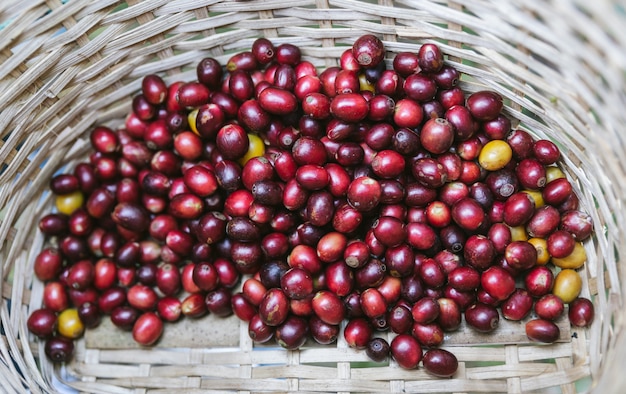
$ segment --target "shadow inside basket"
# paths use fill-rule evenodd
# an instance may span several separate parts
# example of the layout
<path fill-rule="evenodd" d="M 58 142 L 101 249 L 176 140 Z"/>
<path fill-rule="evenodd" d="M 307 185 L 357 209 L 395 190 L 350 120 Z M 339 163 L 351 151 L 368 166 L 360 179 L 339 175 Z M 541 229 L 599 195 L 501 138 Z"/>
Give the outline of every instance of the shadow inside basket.
<path fill-rule="evenodd" d="M 98 327 L 85 332 L 84 345 L 86 349 L 128 349 L 193 348 L 214 348 L 239 347 L 242 341 L 239 324 L 241 323 L 236 316 L 220 317 L 213 315 L 207 315 L 200 318 L 192 319 L 188 318 L 181 322 L 167 323 L 159 342 L 153 347 L 146 347 L 139 345 L 134 341 L 130 332 L 123 331 L 112 324 L 109 319 L 104 319 Z M 532 344 L 525 334 L 525 323 L 530 320 L 531 316 L 521 321 L 500 320 L 498 328 L 490 333 L 482 333 L 472 329 L 463 322 L 457 331 L 446 333 L 444 341 L 444 346 L 472 346 L 481 345 Z M 571 327 L 567 316 L 565 314 L 555 322 L 560 330 L 560 336 L 557 342 L 570 342 L 572 337 Z M 267 343 L 261 344 L 255 343 L 253 348 L 265 348 L 278 346 L 274 340 L 270 339 Z M 336 344 L 328 345 L 320 345 L 309 339 L 304 347 L 324 347 L 329 348 L 336 347 Z M 551 346 L 543 344 L 539 346 Z"/>

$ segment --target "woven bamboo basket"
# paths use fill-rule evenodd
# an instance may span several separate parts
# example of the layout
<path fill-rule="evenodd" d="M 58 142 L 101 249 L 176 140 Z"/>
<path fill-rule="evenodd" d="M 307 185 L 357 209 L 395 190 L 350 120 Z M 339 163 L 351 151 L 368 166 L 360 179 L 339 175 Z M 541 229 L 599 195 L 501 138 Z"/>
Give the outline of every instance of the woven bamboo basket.
<path fill-rule="evenodd" d="M 624 330 L 623 279 L 619 260 L 626 254 L 626 216 L 622 206 L 626 190 L 625 144 L 626 104 L 626 38 L 623 34 L 626 8 L 623 3 L 545 0 L 399 0 L 358 1 L 354 0 L 127 0 L 3 0 L 0 4 L 0 236 L 1 305 L 0 377 L 5 392 L 167 393 L 172 392 L 390 392 L 449 393 L 623 392 Z M 392 362 L 371 364 L 364 352 L 350 349 L 341 337 L 333 347 L 308 344 L 299 351 L 287 351 L 275 346 L 254 344 L 247 335 L 247 325 L 234 318 L 208 318 L 167 326 L 163 338 L 154 349 L 135 346 L 129 333 L 114 330 L 108 322 L 79 340 L 73 361 L 63 366 L 52 365 L 44 356 L 42 343 L 29 334 L 25 324 L 30 311 L 41 307 L 43 284 L 33 276 L 33 260 L 46 241 L 37 228 L 38 218 L 52 209 L 52 197 L 46 190 L 51 176 L 84 160 L 89 149 L 89 130 L 96 125 L 121 126 L 144 75 L 157 72 L 169 82 L 195 79 L 195 64 L 210 55 L 224 64 L 233 53 L 249 49 L 254 39 L 264 35 L 276 44 L 287 42 L 301 46 L 304 57 L 320 69 L 337 64 L 341 52 L 364 32 L 382 37 L 390 60 L 396 52 L 416 50 L 424 42 L 437 42 L 446 55 L 446 61 L 465 74 L 461 86 L 468 92 L 484 89 L 496 90 L 506 99 L 505 114 L 519 127 L 539 138 L 548 138 L 562 146 L 564 168 L 586 210 L 596 222 L 593 238 L 585 244 L 589 258 L 581 272 L 584 284 L 583 295 L 594 299 L 597 317 L 589 329 L 574 329 L 561 320 L 561 339 L 551 346 L 529 344 L 521 324 L 503 323 L 495 335 L 483 336 L 463 328 L 446 336 L 445 347 L 457 355 L 461 366 L 452 379 L 435 379 L 422 369 L 404 370 Z"/>

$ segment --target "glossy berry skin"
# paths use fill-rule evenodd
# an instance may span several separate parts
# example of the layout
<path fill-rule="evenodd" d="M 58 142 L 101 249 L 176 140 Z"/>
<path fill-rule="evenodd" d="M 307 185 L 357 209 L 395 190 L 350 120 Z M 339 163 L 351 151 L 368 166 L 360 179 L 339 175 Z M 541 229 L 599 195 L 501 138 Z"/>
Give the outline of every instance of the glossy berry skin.
<path fill-rule="evenodd" d="M 467 105 L 473 117 L 481 121 L 488 121 L 496 118 L 501 111 L 503 106 L 502 97 L 497 93 L 490 91 L 480 91 L 470 95 L 467 100 Z"/>
<path fill-rule="evenodd" d="M 357 62 L 363 67 L 368 68 L 374 68 L 384 59 L 384 48 L 383 44 L 379 38 L 369 33 L 358 38 L 354 43 L 352 49 L 352 53 Z"/>
<path fill-rule="evenodd" d="M 367 319 L 360 317 L 349 319 L 349 321 L 344 329 L 344 337 L 349 347 L 360 349 L 365 348 L 371 339 L 373 332 L 373 328 Z"/>
<path fill-rule="evenodd" d="M 42 281 L 46 281 L 54 279 L 61 272 L 63 265 L 63 257 L 57 249 L 49 247 L 45 249 L 37 255 L 35 259 L 34 268 L 35 275 Z"/>
<path fill-rule="evenodd" d="M 444 166 L 435 159 L 428 157 L 418 159 L 414 162 L 411 168 L 411 171 L 416 180 L 423 185 L 429 188 L 435 189 L 441 187 L 446 183 L 448 176 L 447 172 Z"/>
<path fill-rule="evenodd" d="M 281 287 L 287 296 L 291 299 L 303 299 L 313 293 L 313 280 L 309 274 L 302 268 L 292 268 L 281 277 Z"/>
<path fill-rule="evenodd" d="M 341 299 L 335 294 L 329 291 L 322 290 L 315 294 L 312 301 L 313 310 L 318 317 L 327 324 L 336 325 L 340 323 L 345 318 L 345 308 Z"/>
<path fill-rule="evenodd" d="M 444 64 L 443 61 L 443 55 L 440 49 L 437 45 L 428 43 L 421 46 L 418 52 L 418 63 L 420 67 L 424 72 L 433 73 L 439 72 Z"/>
<path fill-rule="evenodd" d="M 74 349 L 74 342 L 70 339 L 59 336 L 54 336 L 56 337 L 51 338 L 46 341 L 44 350 L 47 357 L 54 362 L 66 362 L 70 361 L 73 355 Z"/>
<path fill-rule="evenodd" d="M 564 304 L 562 300 L 557 296 L 552 294 L 547 294 L 536 301 L 534 309 L 537 316 L 543 319 L 554 321 L 562 315 L 564 311 Z M 570 319 L 570 321 L 574 326 L 576 323 Z M 570 305 L 570 312 L 572 311 L 572 307 Z"/>
<path fill-rule="evenodd" d="M 455 133 L 454 128 L 445 118 L 437 118 L 435 119 L 429 119 L 423 126 L 420 135 L 420 141 L 424 149 L 434 154 L 443 154 L 451 147 L 454 140 Z"/>
<path fill-rule="evenodd" d="M 43 308 L 33 311 L 30 315 L 27 321 L 27 326 L 29 331 L 38 337 L 43 339 L 52 337 L 56 329 L 57 323 L 57 317 L 54 311 L 46 308 Z"/>
<path fill-rule="evenodd" d="M 264 323 L 270 326 L 277 326 L 284 322 L 288 315 L 289 303 L 287 297 L 283 291 L 279 289 L 270 289 L 263 298 L 259 306 L 259 313 Z"/>
<path fill-rule="evenodd" d="M 354 179 L 351 183 L 347 191 L 347 198 L 350 205 L 359 211 L 370 211 L 379 204 L 382 191 L 380 184 L 378 181 L 372 178 L 364 176 Z"/>
<path fill-rule="evenodd" d="M 470 231 L 475 231 L 482 225 L 485 218 L 484 210 L 476 200 L 469 198 L 464 198 L 456 203 L 452 208 L 452 217 L 455 223 L 465 230 Z"/>
<path fill-rule="evenodd" d="M 527 322 L 525 327 L 527 336 L 531 341 L 545 343 L 552 343 L 559 339 L 560 334 L 560 330 L 558 326 L 553 322 L 548 320 L 542 319 L 535 319 Z"/>
<path fill-rule="evenodd" d="M 516 289 L 515 291 L 501 306 L 502 313 L 505 318 L 509 320 L 518 321 L 524 319 L 531 311 L 533 304 L 533 299 L 527 291 L 523 289 Z"/>
<path fill-rule="evenodd" d="M 444 349 L 429 349 L 424 355 L 423 360 L 423 364 L 427 372 L 435 376 L 444 378 L 453 376 L 458 368 L 458 360 L 454 354 Z"/>
<path fill-rule="evenodd" d="M 546 165 L 550 165 L 556 163 L 560 158 L 560 151 L 556 144 L 551 141 L 547 140 L 539 140 L 534 143 L 533 148 L 533 152 L 535 157 L 541 164 Z"/>
<path fill-rule="evenodd" d="M 408 334 L 398 334 L 392 341 L 390 345 L 392 356 L 401 367 L 407 369 L 413 369 L 417 367 L 423 356 L 421 347 L 418 341 L 412 336 Z"/>
<path fill-rule="evenodd" d="M 366 353 L 370 359 L 376 362 L 382 362 L 388 358 L 390 353 L 390 348 L 389 344 L 385 339 L 381 338 L 374 338 L 368 342 L 366 349 Z"/>
<path fill-rule="evenodd" d="M 515 290 L 515 280 L 511 274 L 499 266 L 492 266 L 481 274 L 481 284 L 483 288 L 489 294 L 496 299 L 502 301 L 508 298 Z"/>
<path fill-rule="evenodd" d="M 161 336 L 163 332 L 163 323 L 156 313 L 152 312 L 146 312 L 137 319 L 132 329 L 133 339 L 138 343 L 145 346 L 153 345 Z"/>
<path fill-rule="evenodd" d="M 341 120 L 348 122 L 358 122 L 366 118 L 369 112 L 369 107 L 368 103 L 360 93 L 345 93 L 337 96 L 332 101 L 330 107 L 330 111 L 333 116 Z"/>
<path fill-rule="evenodd" d="M 595 313 L 593 304 L 588 298 L 578 297 L 573 301 L 569 304 L 569 308 L 568 315 L 570 321 L 574 326 L 581 327 L 587 327 L 593 322 Z"/>
<path fill-rule="evenodd" d="M 468 325 L 474 329 L 480 332 L 486 333 L 494 331 L 499 326 L 499 312 L 494 306 L 478 302 L 468 308 L 465 312 L 465 319 Z"/>
<path fill-rule="evenodd" d="M 505 141 L 499 140 L 492 140 L 486 144 L 481 150 L 478 159 L 481 166 L 487 170 L 492 171 L 496 171 L 505 167 L 512 160 L 512 149 Z"/>

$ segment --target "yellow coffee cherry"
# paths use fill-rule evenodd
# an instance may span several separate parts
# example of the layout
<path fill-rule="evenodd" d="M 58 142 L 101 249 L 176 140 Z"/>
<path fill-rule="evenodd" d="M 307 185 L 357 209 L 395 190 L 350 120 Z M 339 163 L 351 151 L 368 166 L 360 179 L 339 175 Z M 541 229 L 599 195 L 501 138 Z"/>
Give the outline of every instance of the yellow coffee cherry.
<path fill-rule="evenodd" d="M 523 192 L 530 196 L 532 200 L 533 200 L 535 204 L 535 208 L 539 208 L 545 205 L 545 204 L 541 191 L 535 190 L 523 190 Z"/>
<path fill-rule="evenodd" d="M 58 324 L 57 329 L 59 334 L 67 338 L 74 339 L 78 338 L 82 336 L 85 328 L 83 323 L 80 319 L 76 308 L 68 308 L 60 313 L 58 317 Z"/>
<path fill-rule="evenodd" d="M 550 255 L 547 249 L 547 244 L 546 239 L 534 237 L 536 238 L 531 238 L 527 241 L 534 246 L 537 252 L 537 265 L 546 265 L 550 260 Z"/>
<path fill-rule="evenodd" d="M 552 257 L 552 263 L 556 266 L 563 269 L 576 269 L 581 267 L 587 259 L 586 250 L 581 242 L 577 242 L 574 247 L 574 250 L 568 256 L 561 258 Z"/>
<path fill-rule="evenodd" d="M 546 184 L 547 184 L 556 179 L 565 178 L 565 174 L 563 172 L 559 167 L 555 166 L 550 166 L 546 167 Z"/>
<path fill-rule="evenodd" d="M 187 123 L 189 123 L 189 129 L 198 135 L 200 135 L 196 126 L 196 119 L 198 116 L 198 108 L 197 108 L 187 114 Z"/>
<path fill-rule="evenodd" d="M 514 227 L 509 227 L 511 232 L 511 241 L 527 241 L 528 239 L 528 235 L 524 226 L 518 226 Z"/>
<path fill-rule="evenodd" d="M 369 91 L 373 93 L 375 92 L 375 85 L 370 82 L 366 77 L 364 73 L 359 73 L 358 77 L 359 81 L 359 86 L 361 91 Z"/>
<path fill-rule="evenodd" d="M 256 134 L 248 133 L 249 145 L 248 151 L 246 153 L 243 157 L 239 159 L 239 162 L 242 166 L 246 164 L 250 159 L 264 155 L 265 151 L 265 145 L 262 139 Z"/>
<path fill-rule="evenodd" d="M 578 272 L 572 269 L 562 269 L 557 275 L 554 282 L 553 290 L 553 294 L 557 295 L 566 304 L 571 302 L 578 297 L 582 289 L 582 280 Z"/>
<path fill-rule="evenodd" d="M 82 206 L 84 202 L 84 198 L 83 193 L 79 190 L 73 192 L 68 194 L 60 195 L 56 196 L 55 203 L 57 210 L 61 213 L 66 215 L 70 215 Z"/>
<path fill-rule="evenodd" d="M 489 171 L 496 171 L 502 169 L 509 163 L 512 158 L 512 150 L 508 143 L 502 140 L 492 140 L 485 144 L 481 150 L 478 159 L 479 164 L 485 169 Z"/>

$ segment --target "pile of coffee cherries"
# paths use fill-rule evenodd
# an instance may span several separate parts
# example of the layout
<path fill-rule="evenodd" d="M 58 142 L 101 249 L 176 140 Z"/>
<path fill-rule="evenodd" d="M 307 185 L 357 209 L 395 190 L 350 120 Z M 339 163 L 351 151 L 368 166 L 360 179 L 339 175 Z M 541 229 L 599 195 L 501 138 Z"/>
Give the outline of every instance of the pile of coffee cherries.
<path fill-rule="evenodd" d="M 365 350 L 375 362 L 392 357 L 403 368 L 416 368 L 420 362 L 435 376 L 452 376 L 459 365 L 454 354 L 439 348 L 446 332 L 456 331 L 464 318 L 470 329 L 492 333 L 501 319 L 524 321 L 529 340 L 550 343 L 561 337 L 555 321 L 567 312 L 574 326 L 587 326 L 593 320 L 593 303 L 580 296 L 582 282 L 578 272 L 587 258 L 582 242 L 592 234 L 592 219 L 581 209 L 571 184 L 557 164 L 561 153 L 553 141 L 536 139 L 522 129 L 512 129 L 510 120 L 502 113 L 503 97 L 492 91 L 463 92 L 458 85 L 460 72 L 446 63 L 438 45 L 424 43 L 417 53 L 402 52 L 386 63 L 383 42 L 371 34 L 358 38 L 340 57 L 340 65 L 319 72 L 293 44 L 276 45 L 264 38 L 256 39 L 251 50 L 233 55 L 224 68 L 213 58 L 202 59 L 197 66 L 197 81 L 166 83 L 159 75 L 146 75 L 123 128 L 115 130 L 101 125 L 89 134 L 94 151 L 85 162 L 51 180 L 50 187 L 56 198 L 56 211 L 40 219 L 39 228 L 50 242 L 34 261 L 35 276 L 45 283 L 43 308 L 33 311 L 28 320 L 28 330 L 45 341 L 45 353 L 54 361 L 70 360 L 74 341 L 107 316 L 118 329 L 131 331 L 136 343 L 147 346 L 157 343 L 166 323 L 207 315 L 235 315 L 248 322 L 250 337 L 259 344 L 273 339 L 286 349 L 298 349 L 308 340 L 330 345 L 342 332 L 349 346 Z M 390 330 L 395 334 L 389 344 L 378 332 Z"/>

